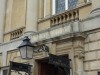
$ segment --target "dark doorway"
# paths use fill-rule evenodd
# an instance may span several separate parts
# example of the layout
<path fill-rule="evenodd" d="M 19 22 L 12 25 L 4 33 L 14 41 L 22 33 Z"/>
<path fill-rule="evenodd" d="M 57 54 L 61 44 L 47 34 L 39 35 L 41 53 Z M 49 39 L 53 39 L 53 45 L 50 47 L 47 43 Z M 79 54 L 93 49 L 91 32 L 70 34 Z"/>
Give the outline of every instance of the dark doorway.
<path fill-rule="evenodd" d="M 58 75 L 58 69 L 53 65 L 47 63 L 47 62 L 43 62 L 39 64 L 39 73 L 40 71 L 39 75 Z"/>
<path fill-rule="evenodd" d="M 40 60 L 36 61 L 38 62 L 38 75 L 70 75 L 70 69 L 68 67 L 68 70 L 67 68 L 65 72 L 65 68 L 58 66 L 54 66 L 56 65 L 50 64 L 48 63 L 49 59 L 42 59 L 44 60 Z M 67 58 L 68 58 L 68 57 L 67 56 Z M 67 72 L 69 73 L 66 73 Z"/>

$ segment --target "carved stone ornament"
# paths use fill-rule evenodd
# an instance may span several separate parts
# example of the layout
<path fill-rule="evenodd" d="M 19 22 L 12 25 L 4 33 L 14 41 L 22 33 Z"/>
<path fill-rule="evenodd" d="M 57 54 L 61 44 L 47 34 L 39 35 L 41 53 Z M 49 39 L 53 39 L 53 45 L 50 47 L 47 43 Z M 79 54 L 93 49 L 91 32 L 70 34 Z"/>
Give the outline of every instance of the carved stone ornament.
<path fill-rule="evenodd" d="M 84 58 L 84 51 L 80 51 L 82 50 L 78 51 L 75 51 L 75 57 L 78 57 L 80 59 Z"/>

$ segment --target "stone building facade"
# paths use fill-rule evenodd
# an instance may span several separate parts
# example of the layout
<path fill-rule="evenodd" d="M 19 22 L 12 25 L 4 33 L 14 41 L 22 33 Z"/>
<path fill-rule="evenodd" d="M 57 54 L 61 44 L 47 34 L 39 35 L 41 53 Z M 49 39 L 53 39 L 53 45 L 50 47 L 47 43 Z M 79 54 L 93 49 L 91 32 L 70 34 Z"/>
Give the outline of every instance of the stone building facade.
<path fill-rule="evenodd" d="M 17 48 L 22 41 L 24 37 L 24 36 L 28 36 L 31 40 L 32 43 L 37 44 L 46 44 L 49 48 L 49 53 L 60 56 L 67 56 L 70 60 L 71 58 L 70 65 L 70 75 L 99 75 L 100 69 L 100 42 L 100 0 L 65 0 L 65 2 L 63 2 L 63 0 L 17 0 L 0 0 L 0 10 L 1 8 L 0 15 L 0 75 L 8 75 L 9 67 L 9 61 L 19 62 L 22 63 L 28 63 L 32 65 L 33 65 L 32 70 L 32 75 L 42 75 L 41 71 L 43 71 L 47 74 L 45 71 L 50 70 L 48 69 L 47 69 L 50 65 L 46 63 L 41 64 L 40 62 L 42 62 L 47 61 L 44 59 L 49 57 L 47 52 L 43 52 L 35 53 L 33 55 L 34 59 L 28 60 L 21 59 L 19 50 Z M 12 72 L 11 75 L 18 75 L 18 73 Z M 39 66 L 44 64 L 48 67 L 43 66 L 42 67 Z"/>

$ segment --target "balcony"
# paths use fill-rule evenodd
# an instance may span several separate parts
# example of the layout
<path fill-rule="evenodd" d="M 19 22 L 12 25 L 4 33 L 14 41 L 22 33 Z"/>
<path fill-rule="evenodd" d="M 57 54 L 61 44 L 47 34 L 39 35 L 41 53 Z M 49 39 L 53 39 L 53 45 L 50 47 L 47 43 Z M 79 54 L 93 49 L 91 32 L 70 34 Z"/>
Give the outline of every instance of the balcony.
<path fill-rule="evenodd" d="M 51 21 L 51 26 L 59 25 L 65 23 L 77 20 L 79 20 L 79 10 L 77 9 L 72 9 L 74 10 L 70 10 L 63 13 L 52 16 Z"/>
<path fill-rule="evenodd" d="M 53 40 L 53 41 L 58 39 L 60 38 L 64 39 L 62 38 L 70 38 L 74 36 L 72 35 L 80 36 L 80 35 L 83 37 L 84 37 L 83 33 L 82 36 L 81 33 L 82 33 L 81 29 L 80 31 L 81 25 L 80 26 L 82 19 L 86 18 L 90 13 L 91 11 L 91 2 L 86 2 L 88 3 L 83 3 L 83 4 L 78 6 L 78 7 L 71 10 L 67 10 L 62 13 L 53 15 L 51 16 L 38 21 L 38 22 L 41 26 L 45 27 L 45 24 L 46 26 L 49 20 L 50 22 L 50 27 L 49 25 L 47 26 L 51 28 L 49 28 L 42 30 L 39 32 L 31 36 L 32 40 L 30 41 L 35 42 L 48 41 L 49 39 L 49 41 Z M 85 14 L 82 13 L 85 12 Z M 77 35 L 78 33 L 79 35 Z"/>

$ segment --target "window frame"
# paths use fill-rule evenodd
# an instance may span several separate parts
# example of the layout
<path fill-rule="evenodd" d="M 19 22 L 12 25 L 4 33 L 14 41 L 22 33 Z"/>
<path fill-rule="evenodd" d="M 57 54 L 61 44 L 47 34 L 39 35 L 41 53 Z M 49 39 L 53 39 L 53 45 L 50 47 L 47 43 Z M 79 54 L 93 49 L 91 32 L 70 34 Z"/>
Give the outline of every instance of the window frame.
<path fill-rule="evenodd" d="M 3 75 L 3 71 L 6 70 L 7 70 L 7 75 L 9 74 L 9 67 L 5 67 L 1 68 L 1 75 Z"/>
<path fill-rule="evenodd" d="M 52 0 L 52 15 L 56 14 L 56 0 Z M 65 0 L 65 10 L 68 10 L 68 0 Z"/>
<path fill-rule="evenodd" d="M 45 18 L 46 16 L 46 0 L 44 0 L 44 6 L 43 13 L 44 11 L 43 15 L 44 13 L 43 17 Z"/>
<path fill-rule="evenodd" d="M 52 0 L 52 15 L 55 15 L 56 13 L 56 0 Z M 68 0 L 65 0 L 65 10 L 68 10 Z M 86 2 L 90 2 L 92 0 L 86 0 Z"/>

